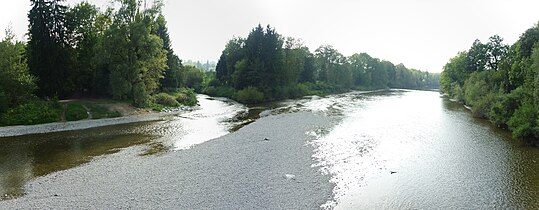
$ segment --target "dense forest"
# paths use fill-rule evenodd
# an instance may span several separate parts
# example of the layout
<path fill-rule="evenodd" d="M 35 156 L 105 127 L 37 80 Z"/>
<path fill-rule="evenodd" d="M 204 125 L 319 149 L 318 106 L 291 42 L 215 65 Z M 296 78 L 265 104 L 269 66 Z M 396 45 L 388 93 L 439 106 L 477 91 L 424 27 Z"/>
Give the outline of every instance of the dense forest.
<path fill-rule="evenodd" d="M 315 94 L 327 94 L 347 91 L 392 88 L 423 89 L 436 89 L 439 85 L 439 75 L 407 68 L 402 64 L 395 65 L 391 62 L 374 58 L 365 53 L 355 54 L 349 57 L 344 56 L 331 46 L 323 45 L 312 53 L 299 39 L 285 38 L 276 32 L 274 28 L 258 26 L 251 31 L 247 38 L 234 38 L 228 42 L 213 71 L 209 62 L 197 66 L 207 68 L 206 72 L 192 65 L 184 65 L 172 48 L 165 17 L 162 13 L 163 2 L 158 0 L 148 5 L 136 0 L 115 0 L 105 11 L 85 1 L 69 7 L 63 0 L 30 0 L 32 7 L 28 14 L 28 43 L 17 41 L 10 30 L 6 29 L 6 37 L 0 44 L 0 125 L 33 124 L 69 120 L 85 119 L 87 106 L 81 105 L 72 109 L 79 113 L 69 113 L 73 104 L 61 104 L 59 100 L 78 98 L 106 98 L 130 103 L 137 107 L 160 109 L 167 107 L 196 104 L 195 92 L 202 92 L 215 96 L 229 97 L 245 103 L 256 103 Z"/>
<path fill-rule="evenodd" d="M 391 88 L 418 89 L 436 89 L 439 85 L 439 75 L 407 68 L 402 64 L 395 65 L 391 62 L 372 57 L 365 53 L 356 54 L 346 57 L 329 45 L 322 45 L 312 53 L 299 39 L 291 38 L 285 38 L 279 34 L 271 26 L 263 27 L 259 25 L 248 34 L 247 38 L 234 38 L 228 42 L 220 57 L 216 67 L 216 79 L 209 81 L 205 92 L 211 95 L 226 96 L 247 103 L 252 103 L 298 97 L 303 95 L 336 93 L 353 89 L 364 90 Z"/>
<path fill-rule="evenodd" d="M 475 116 L 489 119 L 498 126 L 509 128 L 513 133 L 514 137 L 537 143 L 539 142 L 539 47 L 539 24 L 523 32 L 518 41 L 510 46 L 503 43 L 503 39 L 496 35 L 491 37 L 487 43 L 476 40 L 468 51 L 461 52 L 447 63 L 441 75 L 441 89 L 451 97 L 468 105 L 471 109 Z"/>
<path fill-rule="evenodd" d="M 32 7 L 28 14 L 29 26 L 28 43 L 16 41 L 9 28 L 6 33 L 6 37 L 0 44 L 0 124 L 31 124 L 58 121 L 60 109 L 58 99 L 85 97 L 100 97 L 129 102 L 138 107 L 158 107 L 185 104 L 192 105 L 196 102 L 194 92 L 186 87 L 199 83 L 187 80 L 191 78 L 199 79 L 203 73 L 198 69 L 183 65 L 180 59 L 173 51 L 167 28 L 167 23 L 161 11 L 163 5 L 162 1 L 155 1 L 149 7 L 136 0 L 115 0 L 114 5 L 103 11 L 91 4 L 83 2 L 72 7 L 66 6 L 63 0 L 30 0 Z"/>

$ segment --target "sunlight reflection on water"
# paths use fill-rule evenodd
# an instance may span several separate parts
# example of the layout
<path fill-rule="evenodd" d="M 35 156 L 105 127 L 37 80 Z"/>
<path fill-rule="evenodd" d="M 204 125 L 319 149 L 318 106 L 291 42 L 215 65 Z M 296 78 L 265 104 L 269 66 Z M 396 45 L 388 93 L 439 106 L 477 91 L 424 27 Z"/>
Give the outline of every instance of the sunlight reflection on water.
<path fill-rule="evenodd" d="M 247 107 L 234 102 L 221 100 L 214 100 L 205 95 L 198 95 L 197 98 L 201 107 L 194 111 L 182 115 L 167 123 L 171 130 L 175 131 L 167 138 L 172 141 L 174 151 L 177 150 L 189 149 L 191 146 L 205 142 L 219 137 L 228 134 L 230 129 L 232 129 L 235 123 L 242 123 L 240 122 L 230 122 L 230 120 L 239 114 L 247 111 Z"/>
<path fill-rule="evenodd" d="M 521 208 L 538 207 L 537 199 L 530 199 L 539 195 L 533 190 L 538 184 L 531 185 L 533 189 L 514 191 L 515 187 L 510 183 L 515 183 L 520 186 L 519 182 L 530 182 L 515 173 L 513 168 L 523 161 L 520 155 L 523 151 L 527 156 L 535 156 L 538 151 L 524 151 L 505 135 L 489 130 L 489 124 L 479 124 L 464 110 L 448 110 L 443 100 L 437 92 L 414 91 L 389 91 L 377 93 L 350 93 L 318 99 L 305 103 L 307 108 L 312 107 L 311 111 L 327 113 L 338 109 L 343 118 L 331 131 L 317 130 L 306 132 L 317 140 L 311 142 L 315 149 L 313 157 L 317 162 L 322 172 L 331 175 L 331 181 L 336 185 L 334 189 L 335 199 L 328 202 L 321 208 L 352 209 L 467 208 Z M 527 165 L 524 174 L 539 168 L 537 164 L 524 160 Z M 516 163 L 508 162 L 512 158 Z"/>

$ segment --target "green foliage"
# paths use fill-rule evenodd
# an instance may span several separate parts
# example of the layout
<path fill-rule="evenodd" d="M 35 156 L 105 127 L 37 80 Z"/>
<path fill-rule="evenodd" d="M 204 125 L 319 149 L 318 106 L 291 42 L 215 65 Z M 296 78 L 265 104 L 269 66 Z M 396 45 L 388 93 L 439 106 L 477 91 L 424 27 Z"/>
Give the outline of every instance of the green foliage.
<path fill-rule="evenodd" d="M 516 109 L 518 108 L 518 100 L 519 99 L 515 98 L 515 94 L 511 93 L 513 94 L 499 94 L 495 97 L 491 106 L 491 109 L 488 115 L 488 118 L 494 123 L 499 126 L 504 126 L 506 125 Z"/>
<path fill-rule="evenodd" d="M 4 112 L 9 108 L 15 107 L 19 104 L 33 98 L 33 93 L 36 89 L 36 78 L 30 74 L 26 61 L 25 49 L 26 45 L 21 42 L 14 40 L 14 36 L 11 31 L 11 29 L 7 29 L 5 39 L 0 42 L 0 113 Z"/>
<path fill-rule="evenodd" d="M 28 15 L 29 21 L 28 62 L 28 66 L 31 72 L 39 78 L 38 83 L 38 94 L 45 97 L 51 97 L 58 96 L 62 98 L 72 96 L 75 86 L 73 81 L 74 57 L 71 51 L 69 32 L 68 30 L 69 20 L 66 16 L 67 9 L 62 0 L 31 0 L 32 7 Z"/>
<path fill-rule="evenodd" d="M 107 108 L 103 106 L 98 105 L 93 103 L 84 103 L 85 106 L 89 109 L 92 116 L 92 119 L 96 119 L 111 118 L 120 117 L 122 116 L 120 112 L 116 111 L 112 111 Z"/>
<path fill-rule="evenodd" d="M 8 99 L 6 95 L 2 89 L 0 89 L 0 114 L 5 112 L 9 108 Z"/>
<path fill-rule="evenodd" d="M 264 98 L 264 94 L 255 87 L 251 87 L 251 86 L 238 91 L 236 99 L 240 102 L 244 103 L 253 104 L 263 102 Z"/>
<path fill-rule="evenodd" d="M 160 93 L 154 96 L 155 103 L 168 107 L 176 107 L 180 105 L 174 96 L 170 95 L 166 93 Z"/>
<path fill-rule="evenodd" d="M 120 9 L 116 13 L 112 24 L 105 34 L 104 45 L 104 50 L 109 59 L 107 63 L 110 69 L 110 82 L 111 92 L 114 99 L 123 100 L 132 100 L 134 105 L 140 107 L 147 107 L 150 103 L 150 95 L 157 91 L 167 65 L 167 52 L 163 47 L 163 41 L 159 36 L 152 34 L 152 27 L 156 17 L 155 10 L 159 10 L 160 5 L 156 5 L 156 8 L 142 10 L 140 3 L 134 0 L 122 0 Z"/>
<path fill-rule="evenodd" d="M 180 90 L 176 95 L 176 101 L 183 105 L 190 106 L 196 106 L 198 101 L 197 102 L 196 94 L 193 89 L 185 88 L 181 89 Z"/>
<path fill-rule="evenodd" d="M 232 87 L 228 86 L 223 86 L 219 85 L 215 86 L 211 85 L 204 89 L 203 93 L 213 96 L 219 97 L 234 98 L 235 98 L 236 94 L 236 90 Z"/>
<path fill-rule="evenodd" d="M 65 117 L 67 121 L 76 121 L 89 118 L 88 117 L 88 115 L 87 111 L 82 104 L 76 103 L 68 103 L 66 106 L 66 108 Z"/>
<path fill-rule="evenodd" d="M 138 107 L 147 107 L 149 106 L 151 101 L 151 96 L 147 93 L 146 89 L 147 90 L 144 83 L 138 82 L 140 83 L 136 83 L 133 88 L 133 105 L 137 106 Z"/>
<path fill-rule="evenodd" d="M 515 138 L 528 139 L 537 139 L 539 136 L 539 129 L 537 126 L 537 119 L 538 113 L 534 106 L 530 103 L 526 102 L 519 107 L 514 113 L 511 117 L 508 123 L 509 128 L 513 131 L 513 135 Z"/>
<path fill-rule="evenodd" d="M 182 60 L 176 55 L 175 55 L 173 50 L 171 46 L 171 41 L 169 36 L 168 31 L 167 23 L 163 15 L 159 15 L 156 21 L 156 25 L 154 34 L 158 35 L 162 39 L 164 48 L 167 52 L 166 56 L 167 58 L 167 65 L 164 76 L 160 81 L 161 85 L 163 89 L 174 89 L 182 87 L 185 83 L 184 79 L 185 75 L 182 64 Z"/>
<path fill-rule="evenodd" d="M 496 35 L 491 37 L 488 43 L 483 44 L 477 39 L 467 52 L 462 52 L 456 57 L 451 59 L 446 65 L 441 75 L 441 87 L 444 92 L 453 97 L 470 105 L 475 116 L 487 118 L 499 126 L 507 126 L 512 131 L 515 138 L 539 141 L 539 131 L 538 127 L 539 115 L 536 110 L 539 105 L 539 44 L 539 26 L 535 26 L 525 32 L 513 46 L 509 47 L 502 43 L 503 39 Z"/>
<path fill-rule="evenodd" d="M 188 88 L 192 88 L 196 90 L 197 91 L 201 91 L 202 89 L 202 84 L 204 80 L 204 73 L 199 69 L 193 66 L 184 66 L 185 78 L 185 83 Z"/>
<path fill-rule="evenodd" d="M 55 122 L 59 121 L 62 110 L 58 103 L 54 102 L 50 102 L 38 100 L 34 100 L 11 109 L 10 109 L 5 113 L 1 115 L 0 120 L 0 124 L 7 126 L 12 125 L 29 125 L 46 123 Z"/>
<path fill-rule="evenodd" d="M 310 94 L 323 94 L 334 93 L 354 89 L 380 89 L 389 87 L 394 88 L 429 89 L 435 89 L 439 87 L 439 75 L 407 68 L 401 64 L 396 66 L 389 62 L 373 58 L 365 53 L 355 54 L 350 57 L 345 56 L 329 45 L 323 45 L 311 53 L 299 39 L 289 38 L 285 40 L 270 27 L 263 28 L 259 25 L 252 30 L 246 39 L 240 38 L 234 38 L 228 42 L 220 57 L 216 67 L 215 77 L 218 81 L 206 82 L 203 91 L 209 95 L 229 97 L 239 99 L 239 92 L 247 87 L 254 87 L 264 95 L 264 101 L 267 101 L 298 97 Z"/>
<path fill-rule="evenodd" d="M 73 60 L 73 69 L 71 70 L 72 80 L 75 86 L 74 92 L 83 95 L 89 95 L 93 92 L 95 92 L 94 83 L 94 74 L 95 70 L 94 57 L 96 56 L 97 48 L 97 43 L 99 40 L 99 34 L 103 32 L 103 25 L 98 23 L 98 19 L 101 15 L 97 7 L 87 2 L 82 2 L 69 9 L 65 13 L 68 35 L 68 42 L 71 49 L 70 54 Z"/>

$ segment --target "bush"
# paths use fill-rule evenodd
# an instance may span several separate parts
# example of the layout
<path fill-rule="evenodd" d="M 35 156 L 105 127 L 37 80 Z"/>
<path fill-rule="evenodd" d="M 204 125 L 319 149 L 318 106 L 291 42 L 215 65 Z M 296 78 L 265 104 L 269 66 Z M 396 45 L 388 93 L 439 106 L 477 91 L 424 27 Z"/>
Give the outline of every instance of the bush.
<path fill-rule="evenodd" d="M 492 108 L 498 98 L 495 93 L 490 93 L 486 95 L 486 96 L 478 98 L 473 102 L 472 111 L 472 112 L 475 117 L 486 118 L 490 116 Z"/>
<path fill-rule="evenodd" d="M 309 91 L 307 86 L 303 84 L 294 84 L 296 85 L 288 86 L 287 89 L 287 94 L 289 98 L 296 98 L 301 97 L 307 95 L 309 95 Z"/>
<path fill-rule="evenodd" d="M 264 99 L 264 94 L 257 89 L 256 87 L 252 87 L 250 86 L 239 91 L 236 99 L 240 102 L 250 104 L 259 103 L 263 101 Z"/>
<path fill-rule="evenodd" d="M 461 87 L 460 85 L 456 84 L 454 84 L 452 94 L 453 99 L 460 102 L 464 101 L 464 91 Z"/>
<path fill-rule="evenodd" d="M 4 92 L 0 89 L 0 114 L 5 112 L 6 111 L 7 111 L 9 105 L 8 103 L 8 99 Z"/>
<path fill-rule="evenodd" d="M 222 86 L 210 86 L 206 87 L 203 91 L 203 93 L 208 95 L 211 96 L 218 97 L 235 98 L 236 94 L 236 90 L 233 88 L 229 86 L 224 85 Z"/>
<path fill-rule="evenodd" d="M 67 121 L 75 121 L 79 120 L 86 119 L 88 118 L 88 114 L 86 109 L 85 109 L 83 105 L 75 103 L 69 103 L 71 104 L 67 104 L 67 107 L 65 116 Z"/>
<path fill-rule="evenodd" d="M 504 125 L 506 125 L 516 109 L 518 108 L 518 101 L 514 98 L 513 94 L 501 94 L 501 95 L 495 98 L 489 113 L 489 119 L 494 123 L 499 126 Z"/>
<path fill-rule="evenodd" d="M 537 126 L 537 116 L 538 114 L 532 103 L 526 102 L 521 105 L 514 113 L 508 122 L 508 127 L 512 130 L 514 138 L 529 139 L 535 139 L 539 138 L 539 129 Z"/>
<path fill-rule="evenodd" d="M 149 94 L 147 93 L 145 84 L 141 82 L 137 83 L 136 83 L 133 88 L 133 104 L 137 107 L 142 107 L 140 108 L 148 107 L 150 104 L 150 100 L 151 98 Z"/>
<path fill-rule="evenodd" d="M 193 89 L 181 89 L 179 93 L 177 94 L 176 101 L 177 101 L 181 104 L 188 106 L 196 106 L 197 104 L 196 94 Z"/>
<path fill-rule="evenodd" d="M 28 125 L 48 123 L 52 122 L 56 122 L 60 120 L 60 114 L 62 110 L 59 104 L 55 102 L 51 102 L 35 100 L 25 104 L 20 105 L 7 111 L 6 113 L 1 116 L 0 120 L 0 124 L 5 125 Z"/>
<path fill-rule="evenodd" d="M 180 105 L 176 99 L 175 98 L 175 97 L 166 93 L 160 93 L 154 96 L 154 98 L 156 103 L 165 106 L 172 107 L 176 107 Z"/>
<path fill-rule="evenodd" d="M 121 117 L 122 115 L 120 112 L 116 111 L 111 111 L 107 108 L 103 106 L 98 105 L 91 103 L 85 103 L 85 106 L 89 108 L 92 115 L 92 119 L 97 119 L 110 118 Z"/>

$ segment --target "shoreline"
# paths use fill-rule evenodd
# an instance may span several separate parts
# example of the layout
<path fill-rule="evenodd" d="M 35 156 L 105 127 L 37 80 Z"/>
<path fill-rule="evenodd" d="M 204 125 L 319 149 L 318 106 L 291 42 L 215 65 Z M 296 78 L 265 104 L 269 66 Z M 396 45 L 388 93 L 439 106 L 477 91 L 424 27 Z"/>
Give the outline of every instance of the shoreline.
<path fill-rule="evenodd" d="M 114 118 L 96 119 L 63 122 L 57 122 L 44 124 L 30 125 L 24 125 L 0 127 L 0 138 L 21 136 L 28 135 L 50 133 L 88 129 L 106 126 L 128 124 L 141 122 L 158 121 L 164 120 L 167 117 L 188 112 L 190 110 L 178 110 L 174 111 L 156 112 L 137 114 Z"/>
<path fill-rule="evenodd" d="M 123 149 L 118 153 L 97 157 L 87 164 L 34 179 L 25 185 L 25 196 L 11 200 L 0 201 L 0 209 L 121 209 L 125 208 L 148 209 L 156 208 L 167 209 L 324 209 L 322 205 L 333 198 L 334 184 L 330 182 L 331 175 L 322 172 L 312 157 L 315 148 L 309 143 L 315 139 L 306 132 L 313 130 L 331 126 L 331 119 L 322 115 L 305 112 L 298 112 L 262 118 L 238 131 L 198 145 L 186 150 L 172 151 L 160 155 L 150 156 L 140 156 L 144 146 L 137 146 Z"/>

